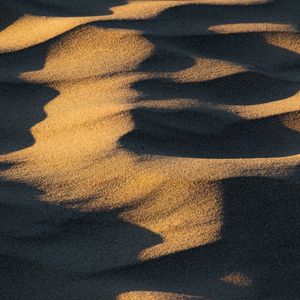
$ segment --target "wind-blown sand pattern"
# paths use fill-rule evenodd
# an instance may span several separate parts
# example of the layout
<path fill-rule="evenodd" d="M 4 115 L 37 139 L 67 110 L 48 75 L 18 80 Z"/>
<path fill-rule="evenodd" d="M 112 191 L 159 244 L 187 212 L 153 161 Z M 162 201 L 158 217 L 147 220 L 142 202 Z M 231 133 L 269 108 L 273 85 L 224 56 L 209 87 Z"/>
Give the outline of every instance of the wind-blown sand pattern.
<path fill-rule="evenodd" d="M 251 0 L 154 1 L 96 0 L 2 0 L 0 4 L 0 234 L 0 299 L 127 299 L 286 300 L 300 299 L 299 287 L 300 107 L 300 0 L 255 1 Z"/>

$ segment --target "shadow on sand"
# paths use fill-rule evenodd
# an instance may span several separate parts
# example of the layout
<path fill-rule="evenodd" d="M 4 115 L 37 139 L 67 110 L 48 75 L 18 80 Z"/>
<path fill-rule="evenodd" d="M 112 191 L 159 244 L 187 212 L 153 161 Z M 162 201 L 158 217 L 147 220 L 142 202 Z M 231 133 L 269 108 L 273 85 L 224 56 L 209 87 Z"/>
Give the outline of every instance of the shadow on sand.
<path fill-rule="evenodd" d="M 219 109 L 207 109 L 207 104 L 212 105 L 216 104 L 238 106 L 254 105 L 283 100 L 296 94 L 300 90 L 299 77 L 300 55 L 293 51 L 269 43 L 263 33 L 237 33 L 239 34 L 199 35 L 157 36 L 148 34 L 144 36 L 155 46 L 154 54 L 140 65 L 139 71 L 153 74 L 152 78 L 135 82 L 132 86 L 140 95 L 136 102 L 150 101 L 157 102 L 175 100 L 184 100 L 186 105 L 190 100 L 192 108 L 183 108 L 157 109 L 144 107 L 142 103 L 130 111 L 136 128 L 119 139 L 119 145 L 138 154 L 204 158 L 250 158 L 283 157 L 300 153 L 300 135 L 297 129 L 300 121 L 298 112 L 250 120 L 244 119 Z M 168 9 L 149 21 L 155 23 L 163 22 L 167 23 L 180 18 L 183 28 L 198 18 L 209 29 L 211 25 L 238 23 L 266 23 L 278 22 L 298 26 L 296 13 L 282 1 L 275 1 L 271 3 L 256 6 L 184 5 Z M 205 81 L 191 82 L 186 83 L 160 77 L 153 72 L 165 73 L 183 70 L 194 65 L 195 61 L 194 57 L 218 59 L 243 66 L 250 70 Z M 129 27 L 133 24 L 134 28 L 143 27 L 142 22 L 124 22 L 122 28 Z M 121 27 L 119 23 L 107 22 L 112 26 Z M 289 119 L 288 124 L 284 121 Z"/>
<path fill-rule="evenodd" d="M 218 242 L 151 261 L 132 267 L 124 268 L 117 272 L 95 275 L 101 290 L 101 280 L 113 280 L 118 281 L 125 277 L 130 288 L 121 290 L 120 293 L 132 290 L 143 291 L 159 291 L 192 295 L 201 299 L 221 300 L 236 299 L 277 299 L 294 300 L 300 297 L 298 283 L 300 278 L 298 270 L 299 252 L 299 196 L 300 189 L 299 185 L 285 180 L 275 179 L 264 177 L 242 177 L 222 180 L 219 184 L 223 192 L 223 225 L 220 233 L 221 238 Z M 237 281 L 233 282 L 227 282 L 223 279 L 229 274 L 234 274 L 248 278 L 248 284 L 244 285 Z"/>
<path fill-rule="evenodd" d="M 40 297 L 47 299 L 54 293 L 59 293 L 59 298 L 56 294 L 55 299 L 62 299 L 69 293 L 65 288 L 62 293 L 57 291 L 56 283 L 64 285 L 65 281 L 78 279 L 78 274 L 86 274 L 136 263 L 138 255 L 142 250 L 162 242 L 162 238 L 148 230 L 122 220 L 119 216 L 125 208 L 106 211 L 82 212 L 77 209 L 61 205 L 50 204 L 40 201 L 41 191 L 28 185 L 18 182 L 0 181 L 0 188 L 0 224 L 1 228 L 0 239 L 0 260 L 1 270 L 0 283 L 2 287 L 0 294 L 2 299 L 40 299 Z"/>
<path fill-rule="evenodd" d="M 5 276 L 0 276 L 2 299 L 80 299 L 80 295 L 91 295 L 90 300 L 105 294 L 116 296 L 123 292 L 135 290 L 147 290 L 189 294 L 210 299 L 271 299 L 292 300 L 299 299 L 298 285 L 299 281 L 297 250 L 299 245 L 299 185 L 285 180 L 263 177 L 240 177 L 219 181 L 222 192 L 223 212 L 223 223 L 220 242 L 186 251 L 134 266 L 129 266 L 104 272 L 98 270 L 135 263 L 139 252 L 162 241 L 161 237 L 145 229 L 123 221 L 119 216 L 122 210 L 83 213 L 75 209 L 47 204 L 40 201 L 42 192 L 35 188 L 19 182 L 2 181 L 0 194 L 1 224 L 1 269 Z M 174 145 L 175 151 L 165 146 L 161 148 L 162 141 L 156 142 L 156 137 L 141 137 L 148 140 L 146 150 L 139 146 L 140 133 L 145 126 L 143 122 L 148 116 L 161 119 L 174 118 L 172 122 L 177 123 L 190 112 L 179 112 L 135 109 L 132 113 L 136 124 L 136 131 L 120 140 L 123 146 L 139 153 L 200 157 L 253 157 L 286 155 L 299 152 L 299 134 L 283 127 L 279 118 L 266 118 L 259 122 L 243 121 L 218 136 L 196 136 L 192 133 L 180 132 L 179 142 L 169 140 L 167 134 L 166 144 Z M 1 154 L 23 149 L 33 144 L 34 140 L 29 131 L 30 127 L 46 117 L 42 107 L 57 95 L 57 91 L 45 85 L 36 85 L 24 83 L 1 83 L 1 101 L 5 106 L 7 113 L 1 112 Z M 262 103 L 279 99 L 296 92 L 297 87 L 292 83 L 285 84 L 278 79 L 269 79 L 265 89 L 259 87 L 253 93 L 253 102 Z M 221 58 L 247 65 L 251 58 L 237 59 L 229 51 L 235 43 L 233 37 L 229 36 L 227 41 L 215 48 L 213 40 L 202 40 L 203 48 L 195 38 L 193 51 L 205 51 L 207 57 Z M 213 83 L 220 87 L 214 90 L 210 82 L 203 83 L 190 87 L 197 93 L 203 93 L 203 101 L 228 101 L 219 97 L 224 84 L 233 78 L 222 78 Z M 198 5 L 180 8 L 198 16 L 216 13 L 215 18 L 219 20 L 219 12 L 225 10 L 236 14 L 235 8 Z M 252 100 L 238 88 L 246 78 L 264 76 L 250 73 L 237 75 L 237 88 L 232 91 L 235 95 L 228 102 L 236 104 L 250 105 Z M 168 90 L 159 96 L 151 84 L 142 82 L 135 85 L 147 99 L 168 99 Z M 222 277 L 232 273 L 244 274 L 251 282 L 248 287 L 242 287 L 222 281 Z M 72 268 L 77 271 L 93 270 L 94 275 L 77 277 L 70 289 L 68 285 L 72 277 L 64 270 Z M 250 44 L 241 39 L 240 47 L 236 54 L 244 58 L 244 51 Z M 179 148 L 182 140 L 190 141 L 189 133 L 196 139 L 185 148 Z M 281 88 L 279 93 L 272 93 L 270 86 L 276 81 Z M 265 19 L 248 18 L 247 22 L 267 22 L 267 10 Z M 204 114 L 197 110 L 192 118 L 200 121 Z M 190 98 L 178 83 L 172 82 L 185 97 Z M 292 7 L 290 22 L 295 24 L 296 11 Z M 190 66 L 190 57 L 187 62 L 177 66 L 174 70 Z M 285 54 L 297 59 L 294 53 L 283 51 L 278 56 Z M 58 273 L 46 265 L 64 269 Z M 9 20 L 1 24 L 2 29 L 13 21 Z M 6 169 L 12 166 L 6 162 L 0 168 Z M 284 23 L 290 20 L 282 14 Z M 24 70 L 16 69 L 16 76 Z M 56 11 L 55 5 L 49 11 Z M 65 276 L 63 282 L 59 276 Z"/>
<path fill-rule="evenodd" d="M 39 16 L 62 17 L 98 16 L 112 14 L 111 8 L 122 5 L 126 4 L 126 0 L 103 0 L 99 1 L 95 0 L 85 0 L 83 5 L 82 1 L 66 0 L 37 0 L 33 1 L 23 0 L 2 0 L 1 3 L 1 15 L 6 16 L 2 19 L 1 17 L 0 29 L 3 29 L 13 22 L 21 17 L 26 14 Z"/>
<path fill-rule="evenodd" d="M 247 5 L 230 4 L 226 5 L 218 4 L 192 4 L 180 5 L 166 9 L 157 16 L 152 18 L 138 20 L 134 19 L 130 20 L 102 21 L 100 26 L 109 27 L 124 28 L 141 30 L 146 33 L 154 33 L 159 36 L 163 35 L 169 30 L 173 28 L 177 35 L 184 32 L 187 28 L 191 29 L 191 24 L 196 24 L 197 28 L 202 28 L 204 33 L 214 33 L 214 26 L 218 25 L 239 24 L 249 24 L 253 23 L 264 24 L 280 24 L 291 25 L 298 29 L 300 24 L 299 17 L 299 13 L 300 5 L 298 1 L 292 0 L 271 0 L 266 3 L 262 3 Z"/>
<path fill-rule="evenodd" d="M 87 213 L 74 208 L 42 202 L 39 198 L 44 194 L 40 190 L 27 184 L 15 181 L 7 181 L 2 177 L 0 184 L 0 228 L 1 299 L 30 299 L 57 292 L 53 289 L 47 290 L 47 284 L 43 286 L 35 285 L 36 281 L 51 277 L 55 283 L 66 270 L 73 270 L 67 275 L 72 277 L 72 273 L 93 272 L 123 265 L 136 263 L 138 255 L 142 250 L 162 242 L 162 238 L 148 230 L 124 221 L 119 216 L 125 208 L 106 211 Z M 43 68 L 48 48 L 48 41 L 39 46 L 38 56 L 34 47 L 12 53 L 0 54 L 1 81 L 0 86 L 1 93 L 0 98 L 1 105 L 0 118 L 0 151 L 1 155 L 24 149 L 34 144 L 35 140 L 30 131 L 32 127 L 46 118 L 44 106 L 58 95 L 58 91 L 45 84 L 39 84 L 24 82 L 18 78 L 19 74 Z M 6 15 L 5 20 L 1 19 L 0 30 L 10 25 L 24 13 L 38 14 L 39 9 L 55 16 L 62 16 L 64 10 L 56 10 L 61 1 L 53 2 L 49 5 L 44 1 L 28 3 L 24 2 L 26 10 L 22 10 L 22 3 L 18 3 L 18 9 L 23 13 L 18 14 L 10 8 L 1 7 L 1 14 Z M 99 6 L 99 1 L 86 1 L 85 9 L 92 15 L 110 13 L 111 1 L 102 1 Z M 76 6 L 72 0 L 63 3 L 67 15 L 77 15 Z M 2 162 L 0 166 L 1 172 L 10 168 L 14 165 L 9 162 Z M 121 4 L 125 1 L 116 1 L 112 4 Z M 8 6 L 13 7 L 15 2 L 11 1 Z M 74 10 L 68 12 L 69 5 Z M 79 12 L 86 14 L 85 10 Z M 41 272 L 46 269 L 46 273 Z"/>

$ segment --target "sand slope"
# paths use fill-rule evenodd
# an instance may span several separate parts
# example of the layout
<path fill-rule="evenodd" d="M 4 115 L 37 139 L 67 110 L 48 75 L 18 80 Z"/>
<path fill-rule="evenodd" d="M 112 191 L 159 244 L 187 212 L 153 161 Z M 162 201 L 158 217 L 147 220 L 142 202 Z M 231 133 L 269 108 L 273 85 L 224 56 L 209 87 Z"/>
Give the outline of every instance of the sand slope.
<path fill-rule="evenodd" d="M 299 288 L 300 100 L 300 3 L 296 0 L 253 1 L 232 0 L 174 1 L 139 1 L 3 0 L 0 5 L 0 204 L 0 299 L 238 299 L 300 300 Z"/>

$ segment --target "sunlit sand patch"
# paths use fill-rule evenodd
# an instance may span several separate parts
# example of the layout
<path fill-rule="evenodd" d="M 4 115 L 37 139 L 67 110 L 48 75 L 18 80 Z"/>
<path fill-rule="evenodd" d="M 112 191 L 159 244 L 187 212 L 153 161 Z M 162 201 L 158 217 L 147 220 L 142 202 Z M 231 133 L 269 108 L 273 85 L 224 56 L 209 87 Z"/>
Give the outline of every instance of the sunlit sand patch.
<path fill-rule="evenodd" d="M 0 177 L 1 238 L 0 245 L 0 283 L 6 299 L 106 299 L 98 295 L 108 295 L 109 299 L 254 299 L 252 292 L 263 300 L 265 290 L 270 299 L 296 299 L 297 276 L 294 269 L 296 225 L 296 205 L 299 193 L 300 133 L 299 102 L 299 43 L 297 17 L 298 1 L 213 0 L 191 1 L 105 1 L 109 4 L 102 12 L 88 11 L 87 3 L 98 4 L 98 0 L 80 1 L 54 1 L 54 9 L 41 5 L 39 13 L 30 12 L 24 0 L 25 11 L 12 12 L 11 18 L 0 22 L 0 107 Z M 55 269 L 68 273 L 64 279 L 56 278 Z M 1 269 L 4 260 L 13 261 L 13 267 Z M 66 15 L 68 4 L 71 11 L 79 14 Z M 29 3 L 45 3 L 49 0 L 36 0 Z M 39 277 L 40 265 L 46 273 Z M 266 278 L 256 286 L 262 275 Z"/>
<path fill-rule="evenodd" d="M 209 27 L 209 30 L 216 33 L 222 33 L 220 34 L 231 33 L 252 32 L 267 32 L 278 31 L 287 32 L 285 31 L 292 32 L 297 32 L 297 30 L 295 26 L 287 24 L 282 24 L 260 23 L 240 23 L 238 24 L 234 24 L 214 25 Z"/>
<path fill-rule="evenodd" d="M 132 292 L 123 293 L 117 296 L 117 300 L 144 300 L 142 299 L 149 300 L 198 300 L 203 299 L 203 300 L 207 299 L 207 298 L 199 296 L 186 295 L 182 294 L 171 293 L 165 292 L 145 291 L 130 291 Z"/>
<path fill-rule="evenodd" d="M 149 229 L 158 234 L 163 238 L 163 242 L 140 252 L 139 259 L 143 260 L 158 256 L 176 252 L 181 250 L 207 244 L 214 242 L 220 238 L 220 232 L 222 224 L 222 203 L 220 200 L 220 191 L 217 184 L 201 182 L 192 182 L 181 180 L 168 180 L 150 194 L 147 199 L 143 200 L 135 211 L 122 214 L 126 220 L 130 220 L 139 225 Z M 178 191 L 173 191 L 175 185 Z"/>
<path fill-rule="evenodd" d="M 67 33 L 52 42 L 48 49 L 44 67 L 42 70 L 23 72 L 19 77 L 24 80 L 29 81 L 47 81 L 64 81 L 80 79 L 96 76 L 105 76 L 114 75 L 123 72 L 127 72 L 135 70 L 139 64 L 151 54 L 153 50 L 153 45 L 137 31 L 113 29 L 105 29 L 93 26 L 86 26 Z"/>
<path fill-rule="evenodd" d="M 228 274 L 221 278 L 222 281 L 229 284 L 235 285 L 241 287 L 251 287 L 252 283 L 252 279 L 243 274 L 238 272 L 234 272 L 229 274 Z"/>

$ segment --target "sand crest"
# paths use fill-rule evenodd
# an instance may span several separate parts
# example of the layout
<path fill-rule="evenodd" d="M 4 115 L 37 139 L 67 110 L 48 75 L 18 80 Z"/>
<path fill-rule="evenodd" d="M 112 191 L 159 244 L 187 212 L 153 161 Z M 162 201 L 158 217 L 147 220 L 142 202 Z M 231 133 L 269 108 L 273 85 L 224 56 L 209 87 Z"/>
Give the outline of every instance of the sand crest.
<path fill-rule="evenodd" d="M 257 1 L 253 0 L 139 1 L 3 0 L 0 5 L 0 232 L 0 299 L 137 299 L 300 300 L 299 286 L 300 102 L 300 2 L 296 0 Z"/>

